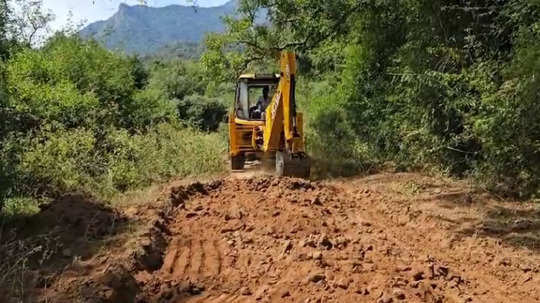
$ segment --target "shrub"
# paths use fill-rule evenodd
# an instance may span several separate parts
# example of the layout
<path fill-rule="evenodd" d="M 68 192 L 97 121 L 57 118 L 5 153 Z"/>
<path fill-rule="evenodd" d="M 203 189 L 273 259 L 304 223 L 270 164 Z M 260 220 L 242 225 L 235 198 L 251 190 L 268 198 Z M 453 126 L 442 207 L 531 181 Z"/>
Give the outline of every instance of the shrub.
<path fill-rule="evenodd" d="M 226 149 L 225 142 L 216 134 L 202 134 L 192 129 L 181 129 L 169 124 L 160 124 L 143 135 L 131 135 L 124 130 L 116 130 L 109 133 L 104 144 L 110 152 L 106 155 L 108 171 L 106 178 L 107 186 L 116 190 L 132 189 L 175 177 L 202 175 L 223 171 L 224 167 L 222 156 Z"/>
<path fill-rule="evenodd" d="M 167 98 L 181 100 L 188 96 L 195 94 L 204 94 L 207 85 L 199 66 L 195 63 L 187 61 L 177 60 L 169 60 L 171 61 L 159 62 L 155 62 L 151 68 L 150 77 L 148 85 L 149 88 L 163 92 Z"/>
<path fill-rule="evenodd" d="M 31 198 L 54 197 L 70 191 L 85 191 L 105 199 L 117 193 L 171 178 L 218 172 L 224 168 L 222 157 L 226 147 L 224 138 L 219 134 L 208 134 L 180 125 L 179 116 L 192 126 L 207 131 L 216 131 L 227 112 L 218 100 L 201 97 L 184 97 L 195 92 L 203 93 L 208 84 L 202 80 L 198 66 L 191 62 L 174 62 L 169 65 L 155 65 L 149 75 L 143 63 L 137 57 L 128 57 L 108 51 L 94 42 L 59 34 L 53 37 L 41 49 L 24 49 L 0 64 L 0 191 L 0 207 L 5 200 L 10 203 L 5 210 L 6 215 L 17 209 L 24 210 L 23 204 Z M 185 99 L 185 102 L 175 102 L 176 98 Z"/>
<path fill-rule="evenodd" d="M 473 122 L 475 134 L 482 143 L 482 161 L 478 164 L 476 175 L 494 189 L 517 194 L 522 197 L 535 196 L 540 197 L 540 141 L 540 106 L 538 102 L 540 94 L 540 24 L 537 21 L 536 40 L 534 31 L 523 30 L 518 39 L 517 53 L 511 65 L 504 71 L 504 81 L 500 86 L 482 90 L 481 110 L 474 118 Z"/>
<path fill-rule="evenodd" d="M 27 197 L 14 197 L 6 199 L 3 208 L 0 209 L 0 225 L 6 224 L 16 220 L 22 217 L 26 217 L 34 215 L 40 212 L 40 208 L 39 207 L 41 203 L 46 203 L 32 197 L 25 196 Z"/>
<path fill-rule="evenodd" d="M 20 153 L 20 161 L 14 169 L 17 173 L 17 183 L 11 195 L 30 195 L 36 197 L 54 197 L 65 192 L 84 191 L 95 194 L 102 198 L 108 198 L 117 193 L 177 177 L 201 175 L 219 172 L 225 168 L 222 156 L 226 149 L 226 143 L 219 134 L 203 134 L 197 131 L 167 124 L 159 124 L 144 133 L 132 134 L 128 130 L 111 128 L 106 130 L 103 139 L 86 129 L 78 129 L 47 131 L 27 141 Z"/>
<path fill-rule="evenodd" d="M 340 68 L 342 82 L 327 88 L 337 93 L 322 101 L 314 100 L 314 106 L 321 102 L 326 110 L 313 109 L 310 123 L 313 133 L 309 142 L 314 154 L 327 153 L 333 159 L 341 157 L 346 160 L 354 157 L 350 153 L 336 154 L 334 148 L 324 149 L 329 143 L 318 144 L 331 138 L 333 146 L 341 148 L 349 146 L 345 151 L 354 151 L 354 146 L 360 146 L 375 162 L 392 161 L 404 169 L 433 169 L 459 177 L 471 175 L 493 188 L 525 198 L 540 195 L 540 126 L 538 119 L 540 108 L 538 103 L 540 82 L 539 8 L 537 1 L 510 1 L 482 8 L 491 12 L 481 19 L 472 18 L 470 12 L 452 9 L 445 4 L 430 4 L 422 2 L 394 7 L 396 3 L 376 4 L 364 11 L 350 23 L 351 32 L 347 34 L 351 42 L 345 49 L 344 63 Z"/>
<path fill-rule="evenodd" d="M 22 152 L 17 170 L 20 175 L 20 181 L 24 184 L 18 189 L 25 193 L 36 195 L 54 196 L 61 193 L 91 188 L 95 182 L 95 178 L 101 175 L 104 171 L 103 162 L 96 150 L 96 139 L 92 131 L 81 129 L 66 130 L 62 129 L 55 131 L 45 131 L 41 135 L 30 139 Z"/>
<path fill-rule="evenodd" d="M 55 122 L 67 127 L 83 127 L 92 128 L 107 125 L 130 128 L 143 128 L 148 124 L 160 122 L 172 112 L 164 100 L 151 92 L 140 93 L 139 89 L 145 85 L 147 76 L 140 61 L 135 58 L 130 58 L 108 51 L 92 41 L 84 41 L 76 37 L 68 37 L 58 34 L 47 42 L 43 49 L 27 49 L 17 54 L 7 62 L 6 77 L 8 100 L 5 106 L 13 109 L 17 114 L 30 115 L 38 122 L 31 127 L 35 128 L 48 123 Z"/>
<path fill-rule="evenodd" d="M 194 95 L 185 98 L 181 101 L 177 101 L 177 106 L 178 114 L 180 119 L 199 129 L 206 131 L 216 131 L 218 128 L 220 123 L 225 121 L 225 118 L 227 114 L 227 107 L 220 101 L 216 99 L 198 95 Z"/>
<path fill-rule="evenodd" d="M 301 101 L 303 106 L 307 109 L 306 115 L 307 119 L 306 124 L 306 143 L 309 153 L 313 160 L 313 173 L 316 177 L 339 176 L 348 176 L 364 172 L 370 168 L 374 159 L 368 154 L 367 145 L 360 141 L 356 136 L 348 120 L 348 115 L 342 103 L 343 99 L 340 94 L 331 88 L 329 82 L 321 82 L 310 87 L 311 92 L 308 96 L 308 100 Z M 307 97 L 299 97 L 302 99 Z"/>
<path fill-rule="evenodd" d="M 123 114 L 124 120 L 128 128 L 143 129 L 153 125 L 165 122 L 172 122 L 178 119 L 176 108 L 174 102 L 170 101 L 161 91 L 150 88 L 138 92 L 134 94 L 133 99 L 124 109 Z"/>

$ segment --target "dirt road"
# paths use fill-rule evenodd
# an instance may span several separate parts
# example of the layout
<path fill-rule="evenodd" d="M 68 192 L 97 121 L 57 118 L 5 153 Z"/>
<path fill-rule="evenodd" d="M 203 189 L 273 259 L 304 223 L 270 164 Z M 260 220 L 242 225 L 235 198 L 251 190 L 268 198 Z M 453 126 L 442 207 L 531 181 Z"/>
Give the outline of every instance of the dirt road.
<path fill-rule="evenodd" d="M 148 222 L 149 230 L 138 235 L 136 243 L 116 241 L 112 248 L 69 266 L 46 289 L 36 290 L 37 297 L 53 301 L 78 300 L 86 302 L 427 302 L 540 302 L 540 206 L 497 201 L 490 195 L 473 190 L 464 184 L 412 174 L 382 174 L 370 177 L 322 182 L 270 177 L 228 178 L 208 183 L 179 186 L 166 189 L 160 203 L 128 211 L 126 217 Z"/>

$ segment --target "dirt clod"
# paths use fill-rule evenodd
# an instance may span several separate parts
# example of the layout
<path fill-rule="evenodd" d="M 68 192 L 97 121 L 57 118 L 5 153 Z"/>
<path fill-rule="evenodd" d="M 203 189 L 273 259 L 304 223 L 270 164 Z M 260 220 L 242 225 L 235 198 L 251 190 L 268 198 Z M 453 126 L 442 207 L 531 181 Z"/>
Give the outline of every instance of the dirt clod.
<path fill-rule="evenodd" d="M 394 289 L 392 292 L 394 298 L 398 299 L 399 300 L 405 300 L 406 298 L 406 296 L 403 290 L 399 289 Z"/>
<path fill-rule="evenodd" d="M 419 281 L 424 279 L 424 271 L 422 270 L 416 270 L 413 274 L 412 276 L 415 281 Z"/>
<path fill-rule="evenodd" d="M 315 272 L 317 273 L 313 273 L 308 276 L 308 281 L 315 283 L 316 283 L 325 279 L 326 277 L 323 273 Z"/>
<path fill-rule="evenodd" d="M 247 287 L 244 287 L 240 289 L 240 293 L 244 296 L 248 296 L 252 295 L 252 294 L 251 290 Z"/>
<path fill-rule="evenodd" d="M 347 289 L 349 286 L 349 281 L 347 279 L 343 278 L 340 279 L 334 284 L 338 287 L 342 289 Z"/>
<path fill-rule="evenodd" d="M 287 240 L 284 244 L 282 252 L 284 254 L 290 253 L 289 252 L 293 247 L 293 243 L 289 240 Z"/>
<path fill-rule="evenodd" d="M 282 290 L 281 293 L 280 297 L 283 298 L 290 297 L 291 295 L 289 291 L 290 290 Z"/>
<path fill-rule="evenodd" d="M 384 295 L 376 302 L 379 303 L 393 303 L 394 301 L 394 300 L 391 296 L 385 295 Z"/>

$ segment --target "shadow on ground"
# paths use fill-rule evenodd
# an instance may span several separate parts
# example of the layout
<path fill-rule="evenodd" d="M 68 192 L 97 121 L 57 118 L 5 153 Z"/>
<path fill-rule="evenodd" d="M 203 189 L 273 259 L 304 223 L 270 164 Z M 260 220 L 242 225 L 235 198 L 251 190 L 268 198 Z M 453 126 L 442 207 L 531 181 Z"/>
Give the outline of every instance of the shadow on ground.
<path fill-rule="evenodd" d="M 491 237 L 499 238 L 504 242 L 511 245 L 519 247 L 525 247 L 536 251 L 540 251 L 540 209 L 537 207 L 532 207 L 528 209 L 517 209 L 500 206 L 496 206 L 488 210 L 484 219 L 477 227 L 476 233 Z"/>
<path fill-rule="evenodd" d="M 403 173 L 401 174 L 383 174 L 366 178 L 370 183 L 379 184 L 380 191 L 388 194 L 390 192 L 406 205 L 411 204 L 417 209 L 431 217 L 436 218 L 447 223 L 449 229 L 461 235 L 468 236 L 480 236 L 498 239 L 504 244 L 520 248 L 526 248 L 540 253 L 540 204 L 529 203 L 517 201 L 503 201 L 487 191 L 475 187 L 465 182 L 457 182 L 453 180 L 432 178 L 412 173 Z"/>
<path fill-rule="evenodd" d="M 540 205 L 536 205 L 531 203 L 517 202 L 500 202 L 495 200 L 488 194 L 477 191 L 464 191 L 460 192 L 442 193 L 431 197 L 442 208 L 451 209 L 454 213 L 459 214 L 454 220 L 448 220 L 458 225 L 456 227 L 459 232 L 467 236 L 477 235 L 500 239 L 502 243 L 521 248 L 527 248 L 539 252 L 540 250 Z"/>

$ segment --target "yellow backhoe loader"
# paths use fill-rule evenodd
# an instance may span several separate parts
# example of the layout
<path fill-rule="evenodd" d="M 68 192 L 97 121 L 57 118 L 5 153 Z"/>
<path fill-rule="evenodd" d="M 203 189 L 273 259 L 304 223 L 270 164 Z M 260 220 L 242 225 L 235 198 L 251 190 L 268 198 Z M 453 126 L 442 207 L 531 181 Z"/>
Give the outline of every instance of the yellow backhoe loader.
<path fill-rule="evenodd" d="M 275 171 L 278 176 L 286 176 L 304 178 L 308 178 L 310 174 L 310 160 L 304 149 L 303 115 L 296 111 L 295 89 L 296 79 L 296 62 L 295 53 L 285 51 L 281 53 L 280 66 L 280 75 L 270 75 L 246 74 L 239 76 L 236 91 L 234 109 L 229 115 L 229 145 L 231 166 L 233 170 L 242 170 L 248 157 L 259 159 L 267 163 L 275 163 Z"/>

